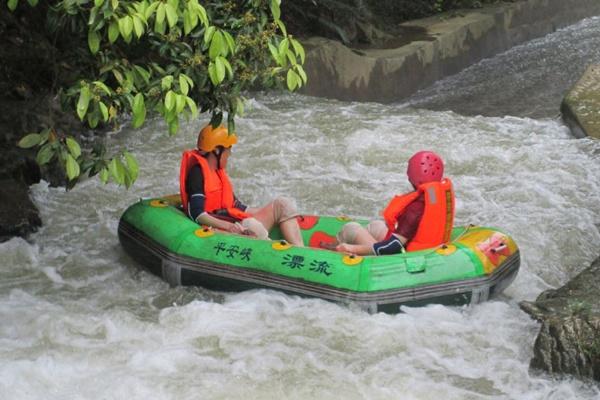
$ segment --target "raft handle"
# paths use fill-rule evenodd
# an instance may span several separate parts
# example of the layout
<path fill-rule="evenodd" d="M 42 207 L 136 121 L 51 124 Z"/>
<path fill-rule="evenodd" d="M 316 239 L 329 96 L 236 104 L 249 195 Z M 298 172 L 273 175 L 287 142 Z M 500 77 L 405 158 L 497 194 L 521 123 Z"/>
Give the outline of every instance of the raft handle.
<path fill-rule="evenodd" d="M 500 245 L 496 247 L 491 249 L 491 252 L 494 253 L 500 252 L 506 249 L 507 247 L 506 243 L 501 243 Z"/>

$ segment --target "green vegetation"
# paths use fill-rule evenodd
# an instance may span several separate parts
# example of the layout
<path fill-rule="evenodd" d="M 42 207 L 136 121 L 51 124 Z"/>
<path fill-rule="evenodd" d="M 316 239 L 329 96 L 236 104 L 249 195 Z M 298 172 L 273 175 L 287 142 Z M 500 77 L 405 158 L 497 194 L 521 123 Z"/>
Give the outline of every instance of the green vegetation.
<path fill-rule="evenodd" d="M 235 131 L 235 116 L 243 113 L 244 105 L 243 91 L 255 88 L 285 86 L 292 91 L 306 83 L 307 78 L 302 66 L 304 62 L 304 50 L 298 41 L 289 35 L 281 19 L 280 0 L 207 1 L 199 0 L 68 0 L 40 2 L 36 0 L 7 0 L 8 9 L 21 19 L 36 14 L 43 26 L 37 26 L 58 50 L 51 67 L 42 70 L 51 76 L 46 83 L 52 93 L 58 93 L 63 111 L 72 113 L 94 131 L 123 124 L 129 116 L 132 128 L 140 128 L 151 114 L 160 115 L 166 121 L 170 135 L 177 133 L 182 118 L 195 118 L 200 112 L 212 113 L 211 123 L 220 124 L 225 112 L 230 133 Z M 104 147 L 96 145 L 90 150 L 82 149 L 76 139 L 78 132 L 64 132 L 50 124 L 39 132 L 26 135 L 18 144 L 24 148 L 38 148 L 36 161 L 41 165 L 56 163 L 64 168 L 71 188 L 82 175 L 98 175 L 104 184 L 110 180 L 129 187 L 137 178 L 138 166 L 134 157 L 126 151 L 108 158 Z M 30 75 L 40 76 L 34 69 Z"/>

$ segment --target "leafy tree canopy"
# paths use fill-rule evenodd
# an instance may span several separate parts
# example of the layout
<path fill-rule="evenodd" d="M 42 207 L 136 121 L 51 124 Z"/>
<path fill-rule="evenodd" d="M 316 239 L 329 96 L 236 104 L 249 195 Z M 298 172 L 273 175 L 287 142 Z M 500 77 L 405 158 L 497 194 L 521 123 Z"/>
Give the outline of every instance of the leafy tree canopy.
<path fill-rule="evenodd" d="M 292 91 L 306 84 L 307 78 L 302 66 L 305 55 L 302 45 L 288 33 L 281 19 L 280 0 L 205 1 L 201 0 L 70 0 L 39 2 L 35 0 L 7 0 L 7 7 L 14 12 L 31 12 L 33 7 L 45 7 L 47 34 L 69 45 L 61 47 L 65 58 L 77 60 L 77 72 L 57 88 L 63 110 L 72 112 L 92 129 L 121 124 L 130 115 L 132 128 L 142 127 L 150 114 L 160 115 L 166 121 L 170 135 L 177 133 L 182 118 L 196 118 L 199 113 L 211 112 L 213 125 L 220 124 L 225 112 L 230 133 L 235 131 L 235 116 L 243 113 L 244 105 L 243 91 L 258 87 L 272 87 L 282 84 Z M 108 158 L 103 148 L 97 146 L 91 151 L 83 151 L 74 136 L 59 134 L 54 126 L 48 126 L 40 132 L 26 135 L 18 144 L 24 148 L 38 148 L 37 161 L 40 165 L 56 162 L 64 168 L 71 188 L 82 175 L 98 175 L 104 184 L 110 180 L 129 187 L 137 178 L 138 166 L 134 157 L 126 151 Z"/>

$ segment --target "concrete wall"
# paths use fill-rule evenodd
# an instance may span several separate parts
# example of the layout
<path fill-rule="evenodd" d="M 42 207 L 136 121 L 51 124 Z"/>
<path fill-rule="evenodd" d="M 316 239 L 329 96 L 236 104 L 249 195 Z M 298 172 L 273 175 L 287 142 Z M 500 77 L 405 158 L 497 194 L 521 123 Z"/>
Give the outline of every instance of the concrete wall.
<path fill-rule="evenodd" d="M 301 93 L 317 96 L 357 101 L 393 102 L 404 98 L 442 78 L 456 73 L 479 60 L 493 56 L 521 43 L 547 34 L 584 18 L 600 14 L 600 0 L 526 0 L 513 3 L 507 3 L 465 13 L 461 16 L 449 18 L 439 16 L 407 22 L 404 26 L 418 26 L 426 29 L 429 40 L 414 41 L 399 48 L 358 50 L 351 49 L 338 42 L 322 38 L 313 38 L 303 41 L 307 51 L 305 69 L 310 80 Z"/>

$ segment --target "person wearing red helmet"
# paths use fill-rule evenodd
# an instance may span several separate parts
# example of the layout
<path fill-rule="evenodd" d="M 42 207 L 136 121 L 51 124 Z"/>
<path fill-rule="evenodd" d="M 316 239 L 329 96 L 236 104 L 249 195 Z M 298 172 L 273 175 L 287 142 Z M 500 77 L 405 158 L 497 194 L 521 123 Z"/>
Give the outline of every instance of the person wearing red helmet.
<path fill-rule="evenodd" d="M 223 126 L 213 127 L 209 124 L 198 133 L 197 149 L 184 151 L 180 171 L 180 194 L 184 212 L 193 220 L 200 224 L 237 234 L 245 234 L 268 240 L 268 231 L 278 224 L 284 237 L 292 245 L 303 247 L 303 242 L 296 216 L 298 216 L 294 202 L 289 198 L 281 196 L 261 208 L 246 207 L 234 194 L 232 185 L 227 174 L 226 169 L 232 146 L 237 143 L 237 137 Z"/>
<path fill-rule="evenodd" d="M 345 225 L 337 235 L 338 243 L 335 251 L 361 255 L 382 255 L 433 248 L 449 241 L 453 225 L 454 213 L 454 195 L 450 179 L 444 177 L 444 164 L 440 156 L 430 151 L 419 151 L 409 159 L 407 171 L 408 180 L 415 190 L 406 194 L 395 196 L 383 211 L 384 220 L 372 221 L 365 228 L 355 222 L 351 222 Z"/>

